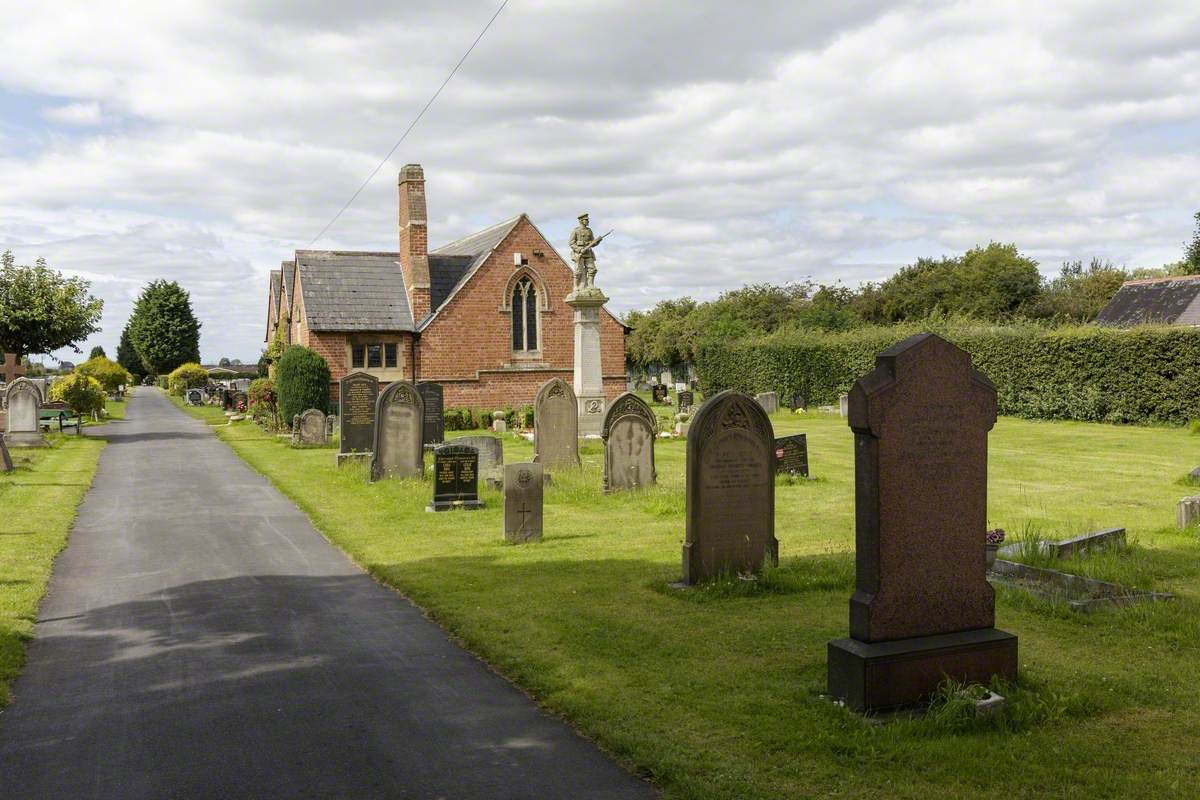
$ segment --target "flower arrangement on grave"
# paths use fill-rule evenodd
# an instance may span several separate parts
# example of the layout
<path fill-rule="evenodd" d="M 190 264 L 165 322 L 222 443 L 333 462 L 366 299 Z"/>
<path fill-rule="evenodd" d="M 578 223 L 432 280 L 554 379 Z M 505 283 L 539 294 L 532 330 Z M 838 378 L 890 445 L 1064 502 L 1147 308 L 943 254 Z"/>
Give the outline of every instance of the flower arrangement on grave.
<path fill-rule="evenodd" d="M 995 529 L 989 530 L 985 533 L 986 544 L 992 546 L 998 546 L 1004 542 L 1005 538 L 1005 531 L 999 527 Z"/>

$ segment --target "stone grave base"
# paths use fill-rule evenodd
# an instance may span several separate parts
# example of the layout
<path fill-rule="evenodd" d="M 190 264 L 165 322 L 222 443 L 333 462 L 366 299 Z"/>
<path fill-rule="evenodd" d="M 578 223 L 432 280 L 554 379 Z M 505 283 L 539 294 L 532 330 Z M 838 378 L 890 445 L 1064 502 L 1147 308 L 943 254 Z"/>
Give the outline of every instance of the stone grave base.
<path fill-rule="evenodd" d="M 45 447 L 49 446 L 48 441 L 42 433 L 38 432 L 11 432 L 4 435 L 5 441 L 8 447 L 18 448 L 23 447 Z"/>
<path fill-rule="evenodd" d="M 336 453 L 336 465 L 340 467 L 349 462 L 356 462 L 369 463 L 373 454 L 369 452 L 362 452 L 340 453 Z"/>
<path fill-rule="evenodd" d="M 963 682 L 987 685 L 996 674 L 1007 681 L 1015 681 L 1017 674 L 1017 636 L 994 628 L 974 630 L 876 643 L 868 643 L 848 638 L 831 641 L 828 645 L 828 694 L 844 703 L 853 711 L 866 713 L 897 708 L 926 702 L 946 677 Z"/>
<path fill-rule="evenodd" d="M 485 503 L 480 500 L 467 500 L 463 501 L 435 501 L 430 503 L 426 508 L 426 512 L 442 512 L 457 509 L 470 510 L 474 510 L 485 507 Z"/>
<path fill-rule="evenodd" d="M 1107 606 L 1123 606 L 1150 601 L 1162 601 L 1174 599 L 1172 594 L 1137 590 L 1115 583 L 1085 577 L 1050 569 L 1031 566 L 1021 563 L 997 559 L 991 567 L 989 577 L 996 582 L 1051 600 L 1064 600 L 1071 610 L 1085 612 Z"/>

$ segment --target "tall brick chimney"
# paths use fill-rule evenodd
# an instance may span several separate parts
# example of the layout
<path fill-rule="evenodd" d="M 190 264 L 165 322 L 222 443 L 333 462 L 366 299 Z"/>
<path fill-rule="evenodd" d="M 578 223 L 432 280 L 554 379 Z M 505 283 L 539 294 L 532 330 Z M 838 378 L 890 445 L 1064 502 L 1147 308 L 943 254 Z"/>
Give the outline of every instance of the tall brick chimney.
<path fill-rule="evenodd" d="M 428 262 L 427 218 L 423 168 L 416 164 L 408 164 L 403 167 L 399 174 L 399 255 L 414 321 L 418 324 L 430 311 L 430 278 Z"/>

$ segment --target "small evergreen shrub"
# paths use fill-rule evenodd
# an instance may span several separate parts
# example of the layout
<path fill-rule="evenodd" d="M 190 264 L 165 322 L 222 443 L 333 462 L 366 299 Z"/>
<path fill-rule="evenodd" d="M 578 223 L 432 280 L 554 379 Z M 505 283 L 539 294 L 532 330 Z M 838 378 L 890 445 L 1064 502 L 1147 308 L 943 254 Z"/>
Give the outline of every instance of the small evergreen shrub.
<path fill-rule="evenodd" d="M 489 429 L 493 426 L 494 413 L 491 411 L 482 411 L 477 412 L 477 418 L 479 421 L 479 425 L 484 429 Z"/>
<path fill-rule="evenodd" d="M 81 416 L 90 416 L 104 410 L 107 397 L 103 387 L 97 379 L 81 373 L 76 372 L 54 382 L 50 387 L 49 400 L 67 403 L 73 412 Z"/>
<path fill-rule="evenodd" d="M 129 386 L 133 381 L 132 375 L 117 363 L 101 355 L 92 358 L 77 367 L 76 372 L 95 378 L 108 394 L 115 394 L 122 385 Z"/>
<path fill-rule="evenodd" d="M 532 429 L 534 426 L 534 407 L 531 405 L 526 405 L 521 407 L 519 414 L 520 427 L 527 429 Z"/>
<path fill-rule="evenodd" d="M 310 408 L 318 409 L 324 413 L 328 413 L 330 385 L 330 370 L 324 358 L 310 348 L 294 345 L 284 351 L 278 362 L 276 374 L 276 388 L 278 412 L 281 419 L 290 422 L 294 416 Z"/>
<path fill-rule="evenodd" d="M 202 388 L 208 384 L 208 373 L 200 364 L 192 362 L 181 365 L 171 372 L 167 378 L 167 386 L 170 393 L 177 396 L 183 396 L 187 389 L 194 388 Z"/>

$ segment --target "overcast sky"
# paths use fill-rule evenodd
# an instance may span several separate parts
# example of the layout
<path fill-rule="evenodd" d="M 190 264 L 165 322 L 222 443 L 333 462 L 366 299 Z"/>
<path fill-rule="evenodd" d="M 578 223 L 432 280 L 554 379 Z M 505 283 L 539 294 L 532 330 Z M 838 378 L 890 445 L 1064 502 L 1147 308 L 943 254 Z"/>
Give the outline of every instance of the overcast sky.
<path fill-rule="evenodd" d="M 618 230 L 599 250 L 599 281 L 618 313 L 684 294 L 703 299 L 748 282 L 878 280 L 919 256 L 955 253 L 990 240 L 1014 242 L 1051 274 L 1063 260 L 1099 256 L 1130 266 L 1156 266 L 1179 258 L 1200 201 L 1200 3 L 1196 2 L 801 2 L 512 0 L 442 96 L 346 215 L 315 247 L 396 250 L 396 172 L 407 161 L 425 166 L 432 246 L 526 211 L 561 251 L 577 213 L 588 210 L 595 230 Z M 499 0 L 448 2 L 227 2 L 33 3 L 0 0 L 0 248 L 86 278 L 105 301 L 104 330 L 85 345 L 102 344 L 111 356 L 140 286 L 157 277 L 177 280 L 189 291 L 202 326 L 201 355 L 256 360 L 264 344 L 268 270 L 311 241 L 385 154 L 499 5 Z"/>

